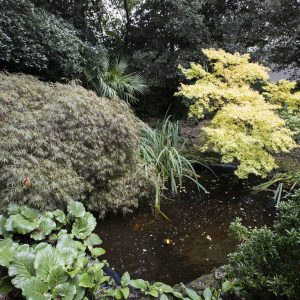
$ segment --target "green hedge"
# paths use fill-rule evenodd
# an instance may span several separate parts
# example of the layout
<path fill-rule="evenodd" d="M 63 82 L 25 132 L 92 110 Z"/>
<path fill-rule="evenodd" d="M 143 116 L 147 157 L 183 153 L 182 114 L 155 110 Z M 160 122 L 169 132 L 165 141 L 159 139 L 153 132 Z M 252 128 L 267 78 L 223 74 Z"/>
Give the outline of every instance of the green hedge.
<path fill-rule="evenodd" d="M 0 29 L 0 65 L 10 71 L 21 71 L 44 76 L 49 79 L 54 80 L 58 80 L 62 77 L 72 78 L 77 77 L 82 71 L 82 66 L 84 63 L 84 59 L 81 53 L 84 47 L 86 47 L 80 39 L 75 29 L 68 23 L 62 19 L 50 14 L 42 9 L 36 7 L 27 0 L 6 0 L 1 2 Z"/>

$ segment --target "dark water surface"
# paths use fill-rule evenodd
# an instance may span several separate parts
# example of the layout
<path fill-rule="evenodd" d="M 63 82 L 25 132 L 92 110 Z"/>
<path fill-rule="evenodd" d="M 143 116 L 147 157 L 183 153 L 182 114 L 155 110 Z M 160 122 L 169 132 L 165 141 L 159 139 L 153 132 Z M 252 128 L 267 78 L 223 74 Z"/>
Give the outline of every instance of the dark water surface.
<path fill-rule="evenodd" d="M 141 278 L 151 281 L 163 281 L 170 284 L 182 282 L 187 283 L 198 277 L 227 262 L 227 254 L 235 250 L 237 243 L 232 237 L 228 236 L 228 225 L 237 217 L 242 218 L 245 225 L 255 227 L 272 224 L 274 213 L 272 200 L 264 193 L 254 194 L 249 188 L 259 183 L 255 180 L 241 181 L 232 176 L 228 177 L 221 176 L 217 178 L 207 174 L 200 180 L 210 192 L 209 194 L 199 191 L 191 184 L 187 184 L 185 189 L 180 195 L 164 201 L 162 209 L 172 221 L 172 225 L 162 220 L 154 221 L 149 207 L 142 207 L 133 214 L 124 218 L 120 216 L 109 216 L 104 221 L 100 222 L 96 230 L 103 240 L 103 246 L 106 250 L 106 256 L 111 266 L 120 272 L 128 271 L 133 278 Z"/>

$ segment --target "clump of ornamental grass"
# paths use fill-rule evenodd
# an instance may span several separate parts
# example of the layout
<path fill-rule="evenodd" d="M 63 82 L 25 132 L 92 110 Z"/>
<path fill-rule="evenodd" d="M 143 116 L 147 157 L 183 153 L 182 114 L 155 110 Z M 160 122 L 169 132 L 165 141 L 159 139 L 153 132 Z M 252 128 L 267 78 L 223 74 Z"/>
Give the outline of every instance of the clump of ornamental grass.
<path fill-rule="evenodd" d="M 147 174 L 150 170 L 155 173 L 156 180 L 155 181 L 156 192 L 154 206 L 157 213 L 162 213 L 160 209 L 161 205 L 161 199 L 165 196 L 163 192 L 169 183 L 172 193 L 178 193 L 183 186 L 184 177 L 190 180 L 200 189 L 207 192 L 205 188 L 199 183 L 197 174 L 193 166 L 196 161 L 187 158 L 184 153 L 184 144 L 181 143 L 179 137 L 179 122 L 172 122 L 170 116 L 163 121 L 161 128 L 151 129 L 153 128 L 148 127 L 144 129 L 140 147 L 141 156 L 145 162 L 144 167 Z"/>

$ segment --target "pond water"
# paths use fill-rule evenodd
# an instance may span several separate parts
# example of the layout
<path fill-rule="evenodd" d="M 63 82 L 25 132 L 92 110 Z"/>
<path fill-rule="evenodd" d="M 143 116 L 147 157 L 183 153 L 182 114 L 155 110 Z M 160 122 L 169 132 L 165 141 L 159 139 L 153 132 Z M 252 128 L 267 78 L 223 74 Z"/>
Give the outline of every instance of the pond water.
<path fill-rule="evenodd" d="M 271 198 L 265 193 L 253 193 L 250 188 L 258 183 L 255 179 L 244 181 L 239 180 L 233 176 L 226 176 L 218 175 L 218 179 L 210 174 L 204 174 L 200 180 L 209 191 L 209 195 L 197 190 L 194 185 L 188 183 L 179 196 L 168 195 L 173 200 L 165 200 L 162 206 L 162 211 L 172 220 L 171 224 L 163 220 L 154 220 L 149 206 L 140 207 L 135 213 L 126 217 L 120 216 L 108 216 L 104 221 L 100 222 L 96 230 L 103 240 L 103 246 L 107 251 L 105 256 L 112 267 L 120 273 L 128 271 L 133 278 L 141 278 L 151 281 L 162 281 L 172 285 L 181 282 L 187 283 L 227 262 L 227 254 L 235 250 L 237 243 L 233 238 L 228 235 L 228 225 L 237 217 L 242 218 L 244 224 L 252 227 L 272 224 L 274 216 L 274 206 Z"/>

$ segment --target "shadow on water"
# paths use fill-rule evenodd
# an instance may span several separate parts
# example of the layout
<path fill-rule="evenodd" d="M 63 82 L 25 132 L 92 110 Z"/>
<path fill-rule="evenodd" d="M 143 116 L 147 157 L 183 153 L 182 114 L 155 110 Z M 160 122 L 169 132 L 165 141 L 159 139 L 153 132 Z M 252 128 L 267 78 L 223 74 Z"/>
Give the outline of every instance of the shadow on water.
<path fill-rule="evenodd" d="M 205 173 L 200 180 L 209 191 L 209 195 L 197 190 L 194 185 L 187 183 L 185 189 L 177 196 L 167 195 L 174 200 L 165 200 L 161 208 L 172 221 L 172 225 L 162 220 L 154 221 L 149 206 L 140 207 L 134 214 L 126 217 L 125 219 L 121 216 L 109 216 L 104 221 L 100 222 L 96 230 L 103 240 L 103 247 L 107 250 L 106 257 L 112 267 L 121 272 L 129 271 L 133 278 L 142 278 L 151 281 L 163 281 L 170 284 L 182 282 L 189 282 L 219 266 L 227 262 L 227 255 L 235 249 L 237 242 L 228 235 L 228 225 L 237 217 L 242 218 L 244 224 L 252 227 L 269 226 L 273 223 L 274 213 L 273 203 L 266 193 L 253 194 L 250 188 L 258 183 L 255 179 L 242 181 L 232 176 L 220 176 L 216 178 L 210 174 Z"/>

